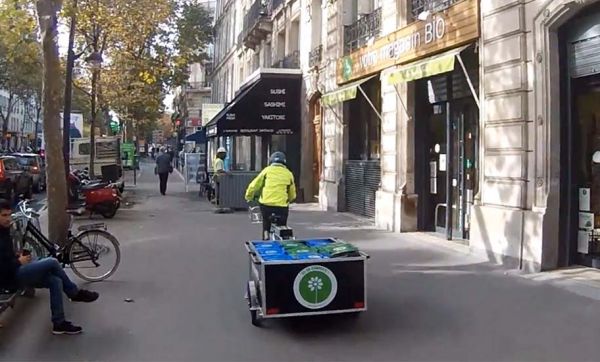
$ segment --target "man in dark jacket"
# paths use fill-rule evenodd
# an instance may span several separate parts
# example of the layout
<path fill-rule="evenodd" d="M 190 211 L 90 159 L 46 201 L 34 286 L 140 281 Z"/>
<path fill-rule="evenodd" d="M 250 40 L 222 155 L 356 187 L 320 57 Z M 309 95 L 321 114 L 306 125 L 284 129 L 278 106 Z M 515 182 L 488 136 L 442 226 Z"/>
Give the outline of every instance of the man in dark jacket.
<path fill-rule="evenodd" d="M 169 174 L 173 172 L 172 161 L 171 157 L 167 151 L 163 149 L 161 154 L 157 157 L 156 162 L 156 173 L 159 177 L 160 185 L 160 193 L 164 196 L 166 193 L 168 178 Z"/>
<path fill-rule="evenodd" d="M 53 327 L 52 334 L 77 334 L 82 332 L 82 328 L 65 320 L 63 305 L 63 292 L 74 302 L 93 302 L 99 297 L 98 293 L 78 288 L 68 277 L 57 260 L 53 258 L 49 258 L 33 261 L 31 256 L 25 249 L 16 254 L 13 248 L 13 242 L 10 232 L 12 208 L 8 201 L 0 199 L 0 289 L 8 289 L 14 291 L 18 288 L 47 288 L 50 292 L 50 303 Z"/>

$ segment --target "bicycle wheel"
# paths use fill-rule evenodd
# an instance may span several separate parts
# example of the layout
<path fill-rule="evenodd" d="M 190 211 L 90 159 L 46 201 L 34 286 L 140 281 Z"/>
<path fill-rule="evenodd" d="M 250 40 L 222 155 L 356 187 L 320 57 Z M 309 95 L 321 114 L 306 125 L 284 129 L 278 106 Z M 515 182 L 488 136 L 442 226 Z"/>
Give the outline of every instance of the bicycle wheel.
<path fill-rule="evenodd" d="M 67 253 L 69 256 L 69 263 L 73 271 L 78 277 L 87 281 L 93 282 L 105 280 L 114 274 L 120 264 L 121 254 L 119 244 L 116 238 L 111 234 L 103 230 L 87 230 L 73 237 Z"/>
<path fill-rule="evenodd" d="M 22 248 L 30 251 L 33 260 L 38 260 L 45 257 L 49 254 L 42 245 L 29 235 L 26 235 L 22 240 Z"/>

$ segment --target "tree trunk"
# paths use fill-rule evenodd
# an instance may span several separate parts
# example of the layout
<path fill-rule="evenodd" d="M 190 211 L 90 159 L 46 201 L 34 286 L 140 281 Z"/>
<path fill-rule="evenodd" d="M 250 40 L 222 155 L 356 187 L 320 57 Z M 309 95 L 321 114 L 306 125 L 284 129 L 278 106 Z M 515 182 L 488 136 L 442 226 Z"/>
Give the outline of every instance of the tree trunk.
<path fill-rule="evenodd" d="M 97 94 L 98 70 L 95 68 L 92 72 L 92 86 L 91 109 L 91 116 L 90 139 L 90 152 L 89 173 L 90 177 L 94 178 L 95 174 L 95 163 L 96 151 L 95 138 L 97 110 Z"/>
<path fill-rule="evenodd" d="M 61 68 L 57 43 L 58 34 L 57 27 L 57 14 L 60 10 L 62 3 L 58 0 L 38 0 L 37 5 L 42 43 L 44 71 L 43 84 L 43 127 L 45 135 L 47 168 L 48 220 L 48 231 L 50 240 L 60 243 L 66 243 L 69 219 L 66 212 L 67 202 L 67 191 L 65 170 L 63 161 L 62 142 L 62 136 L 60 130 L 60 110 L 62 85 Z"/>

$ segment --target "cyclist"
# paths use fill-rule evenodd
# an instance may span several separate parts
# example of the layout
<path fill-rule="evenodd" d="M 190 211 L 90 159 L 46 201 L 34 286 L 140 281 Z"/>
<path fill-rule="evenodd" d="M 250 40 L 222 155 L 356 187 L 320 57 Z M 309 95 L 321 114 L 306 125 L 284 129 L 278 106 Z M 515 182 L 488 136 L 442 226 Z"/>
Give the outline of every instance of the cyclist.
<path fill-rule="evenodd" d="M 247 202 L 258 201 L 260 205 L 263 218 L 263 239 L 268 239 L 272 221 L 270 216 L 275 215 L 278 219 L 279 225 L 287 225 L 287 221 L 289 212 L 289 203 L 293 202 L 296 198 L 296 188 L 293 175 L 286 165 L 286 157 L 284 153 L 279 151 L 273 153 L 270 158 L 270 165 L 263 169 L 259 175 L 250 183 L 246 191 L 245 198 Z"/>
<path fill-rule="evenodd" d="M 52 334 L 77 334 L 82 332 L 82 328 L 65 320 L 63 305 L 63 292 L 74 302 L 92 302 L 98 299 L 98 293 L 78 288 L 69 278 L 57 260 L 53 258 L 49 258 L 33 261 L 31 256 L 25 250 L 14 253 L 13 242 L 10 232 L 12 208 L 8 201 L 0 199 L 0 289 L 15 290 L 19 287 L 26 288 L 47 288 L 50 292 L 50 303 L 53 325 Z"/>

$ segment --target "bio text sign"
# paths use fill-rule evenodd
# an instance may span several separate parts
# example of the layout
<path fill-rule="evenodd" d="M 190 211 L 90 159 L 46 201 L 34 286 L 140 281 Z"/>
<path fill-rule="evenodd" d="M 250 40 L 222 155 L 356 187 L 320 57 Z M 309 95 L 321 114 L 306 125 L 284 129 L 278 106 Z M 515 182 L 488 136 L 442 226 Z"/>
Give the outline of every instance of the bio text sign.
<path fill-rule="evenodd" d="M 423 57 L 473 41 L 479 37 L 479 12 L 477 0 L 464 0 L 443 11 L 436 13 L 425 21 L 417 21 L 375 41 L 373 45 L 362 48 L 338 60 L 337 65 L 337 81 L 339 85 L 382 70 L 388 67 L 413 61 Z"/>

